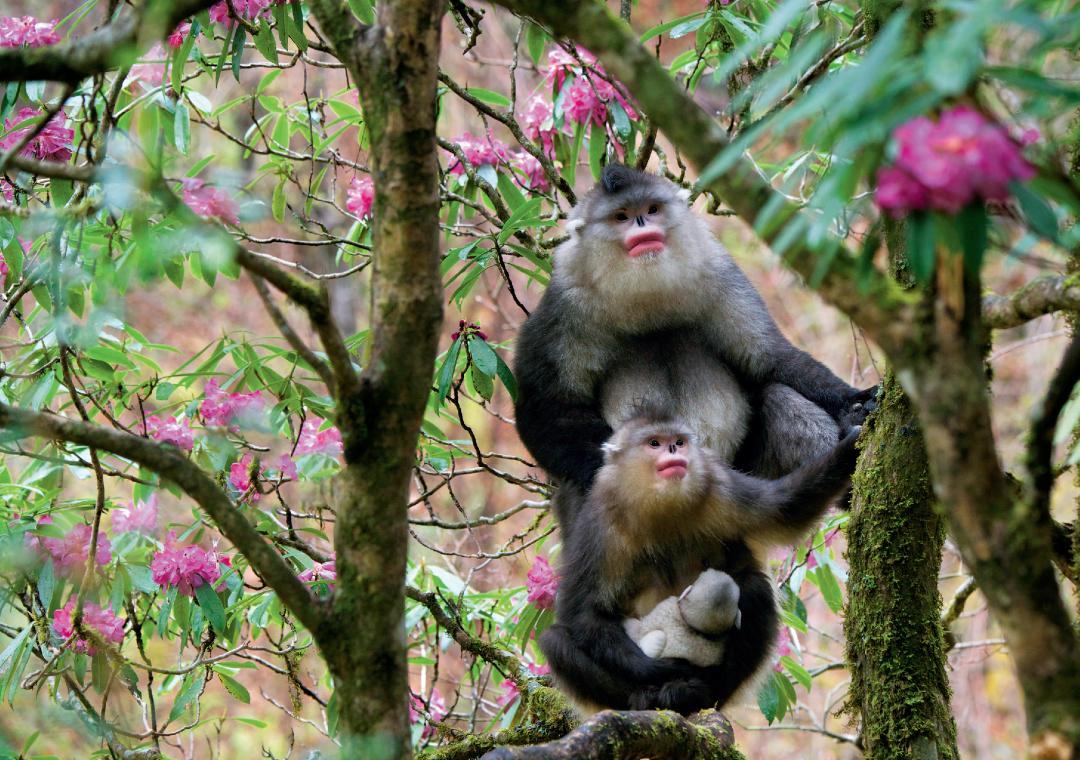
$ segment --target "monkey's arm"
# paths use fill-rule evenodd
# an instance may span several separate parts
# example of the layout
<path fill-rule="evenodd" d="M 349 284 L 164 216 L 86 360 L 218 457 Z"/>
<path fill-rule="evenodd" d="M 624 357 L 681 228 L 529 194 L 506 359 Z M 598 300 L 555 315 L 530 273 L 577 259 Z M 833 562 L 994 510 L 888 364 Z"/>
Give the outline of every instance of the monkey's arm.
<path fill-rule="evenodd" d="M 813 526 L 834 498 L 840 495 L 849 485 L 858 454 L 856 447 L 859 429 L 854 427 L 830 452 L 775 480 L 766 480 L 739 472 L 717 458 L 708 459 L 713 487 L 709 505 L 703 516 L 704 528 L 718 536 L 735 535 L 769 543 L 788 543 L 798 540 Z"/>
<path fill-rule="evenodd" d="M 588 490 L 597 471 L 603 463 L 601 447 L 613 431 L 603 418 L 595 401 L 574 392 L 563 380 L 556 361 L 554 333 L 559 329 L 555 312 L 558 308 L 546 297 L 533 313 L 520 332 L 516 348 L 515 369 L 518 391 L 515 407 L 516 424 L 520 438 L 540 466 L 553 476 Z"/>

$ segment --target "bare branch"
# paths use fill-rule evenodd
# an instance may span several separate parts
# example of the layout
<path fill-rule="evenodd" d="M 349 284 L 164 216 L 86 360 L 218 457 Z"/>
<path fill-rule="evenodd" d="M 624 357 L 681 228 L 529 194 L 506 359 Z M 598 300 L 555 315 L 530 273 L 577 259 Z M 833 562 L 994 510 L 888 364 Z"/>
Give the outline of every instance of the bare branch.
<path fill-rule="evenodd" d="M 1028 448 L 1025 462 L 1028 472 L 1025 494 L 1028 509 L 1038 521 L 1049 520 L 1049 500 L 1054 478 L 1052 460 L 1055 429 L 1060 412 L 1069 399 L 1075 386 L 1080 379 L 1080 336 L 1076 336 L 1071 341 L 1034 418 L 1028 437 Z"/>
<path fill-rule="evenodd" d="M 1036 278 L 1009 295 L 986 295 L 982 299 L 983 321 L 988 328 L 1005 329 L 1018 326 L 1043 315 L 1062 310 L 1080 310 L 1080 282 L 1075 277 L 1046 275 Z"/>

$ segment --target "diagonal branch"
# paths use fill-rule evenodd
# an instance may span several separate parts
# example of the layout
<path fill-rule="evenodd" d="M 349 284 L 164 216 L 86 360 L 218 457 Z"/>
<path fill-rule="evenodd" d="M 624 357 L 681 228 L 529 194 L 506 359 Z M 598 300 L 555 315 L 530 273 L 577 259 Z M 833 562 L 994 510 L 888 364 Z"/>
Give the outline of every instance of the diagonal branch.
<path fill-rule="evenodd" d="M 334 379 L 330 369 L 299 336 L 292 327 L 283 313 L 274 302 L 264 279 L 255 273 L 251 277 L 257 293 L 275 325 L 289 344 L 304 361 L 308 363 L 328 388 L 332 388 L 334 384 Z"/>
<path fill-rule="evenodd" d="M 205 472 L 181 454 L 175 447 L 157 443 L 129 433 L 66 418 L 61 416 L 0 404 L 0 429 L 5 430 L 5 437 L 41 437 L 58 441 L 66 441 L 113 453 L 147 468 L 175 483 L 197 503 L 214 522 L 223 535 L 247 558 L 256 572 L 278 595 L 281 600 L 312 633 L 319 631 L 325 620 L 324 605 L 314 599 L 289 566 Z"/>
<path fill-rule="evenodd" d="M 665 67 L 639 43 L 631 28 L 600 2 L 564 0 L 497 0 L 499 4 L 543 22 L 559 35 L 576 40 L 597 55 L 607 69 L 627 86 L 647 115 L 700 171 L 729 145 L 726 133 L 669 74 Z M 784 263 L 807 279 L 824 298 L 850 316 L 886 349 L 897 349 L 903 342 L 915 298 L 878 270 L 860 272 L 857 260 L 838 240 L 827 241 L 833 250 L 825 252 L 812 248 L 805 235 L 787 234 Z M 770 225 L 760 236 L 766 243 L 776 244 L 799 215 L 798 207 L 787 201 L 760 175 L 750 159 L 743 157 L 728 171 L 709 183 L 709 189 L 726 203 L 748 224 L 756 229 L 764 211 L 769 209 Z M 824 256 L 834 256 L 823 277 L 818 271 Z M 857 282 L 865 284 L 861 289 L 852 286 Z"/>
<path fill-rule="evenodd" d="M 29 81 L 57 81 L 75 85 L 83 79 L 119 66 L 123 57 L 131 56 L 161 39 L 184 19 L 212 5 L 217 0 L 173 0 L 166 2 L 148 2 L 137 11 L 86 35 L 62 44 L 36 48 L 21 47 L 0 49 L 0 81 L 8 82 Z"/>
<path fill-rule="evenodd" d="M 1043 315 L 1063 310 L 1080 311 L 1080 280 L 1072 276 L 1061 276 L 1045 275 L 1034 279 L 1008 295 L 987 295 L 982 298 L 983 322 L 990 329 L 1005 329 L 1018 326 Z"/>
<path fill-rule="evenodd" d="M 1049 501 L 1054 478 L 1054 472 L 1052 460 L 1055 428 L 1061 411 L 1069 399 L 1075 386 L 1080 379 L 1080 334 L 1072 339 L 1041 403 L 1036 413 L 1029 433 L 1026 460 L 1028 475 L 1026 499 L 1028 508 L 1037 519 L 1049 519 Z"/>

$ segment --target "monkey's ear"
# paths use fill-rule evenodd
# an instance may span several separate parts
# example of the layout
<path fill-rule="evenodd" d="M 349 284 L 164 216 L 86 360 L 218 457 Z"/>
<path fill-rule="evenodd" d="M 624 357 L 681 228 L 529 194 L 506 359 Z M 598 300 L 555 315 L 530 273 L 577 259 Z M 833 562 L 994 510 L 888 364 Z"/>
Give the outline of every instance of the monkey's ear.
<path fill-rule="evenodd" d="M 601 449 L 606 455 L 611 456 L 617 454 L 621 450 L 619 445 L 609 440 L 601 444 Z"/>
<path fill-rule="evenodd" d="M 575 237 L 585 225 L 585 220 L 578 218 L 568 221 L 566 228 L 568 233 L 571 237 Z"/>
<path fill-rule="evenodd" d="M 689 204 L 691 193 L 690 189 L 682 188 L 675 193 L 679 199 L 683 202 Z"/>

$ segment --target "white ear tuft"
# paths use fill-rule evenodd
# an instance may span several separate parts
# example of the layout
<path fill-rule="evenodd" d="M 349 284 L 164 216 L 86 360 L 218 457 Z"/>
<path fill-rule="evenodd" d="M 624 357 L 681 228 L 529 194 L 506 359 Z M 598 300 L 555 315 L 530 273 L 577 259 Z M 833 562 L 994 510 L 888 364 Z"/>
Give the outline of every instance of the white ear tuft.
<path fill-rule="evenodd" d="M 688 203 L 691 195 L 692 194 L 690 190 L 685 188 L 683 188 L 677 191 L 677 195 L 684 203 Z"/>
<path fill-rule="evenodd" d="M 566 230 L 573 238 L 585 225 L 585 220 L 581 219 L 573 219 L 567 223 Z"/>
<path fill-rule="evenodd" d="M 610 441 L 602 443 L 601 447 L 602 451 L 607 455 L 613 455 L 617 454 L 621 450 L 619 445 Z"/>

